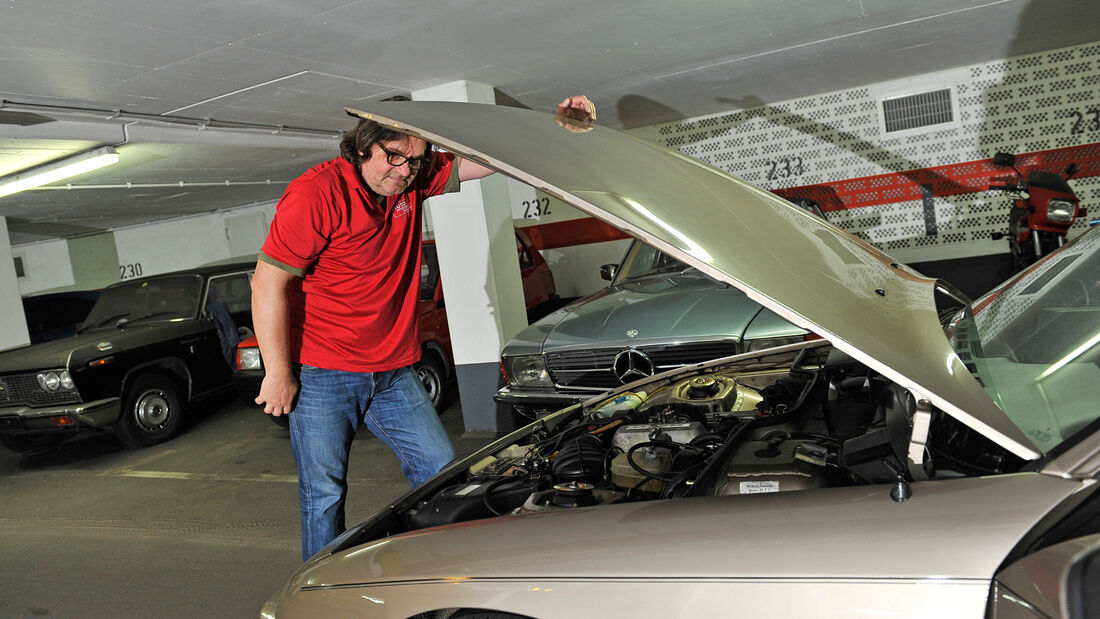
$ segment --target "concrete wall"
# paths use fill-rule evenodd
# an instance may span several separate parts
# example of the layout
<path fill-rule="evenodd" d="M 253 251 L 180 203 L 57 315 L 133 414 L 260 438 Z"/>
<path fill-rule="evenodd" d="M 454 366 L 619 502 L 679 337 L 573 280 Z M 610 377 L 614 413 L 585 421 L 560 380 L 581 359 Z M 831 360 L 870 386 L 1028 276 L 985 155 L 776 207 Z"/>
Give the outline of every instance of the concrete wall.
<path fill-rule="evenodd" d="M 22 258 L 26 275 L 17 279 L 20 296 L 72 290 L 98 289 L 121 280 L 151 275 L 218 262 L 253 259 L 258 252 L 275 209 L 274 202 L 222 212 L 121 229 L 106 233 L 55 241 L 28 244 L 12 247 L 11 254 Z"/>
<path fill-rule="evenodd" d="M 30 341 L 21 301 L 18 295 L 9 295 L 0 295 L 0 315 L 5 318 L 0 323 L 0 350 L 28 344 Z M 0 290 L 17 290 L 17 275 L 14 260 L 0 260 Z M 14 256 L 7 234 L 0 234 L 0 256 L 9 255 Z M 0 229 L 6 230 L 6 218 L 0 215 Z"/>

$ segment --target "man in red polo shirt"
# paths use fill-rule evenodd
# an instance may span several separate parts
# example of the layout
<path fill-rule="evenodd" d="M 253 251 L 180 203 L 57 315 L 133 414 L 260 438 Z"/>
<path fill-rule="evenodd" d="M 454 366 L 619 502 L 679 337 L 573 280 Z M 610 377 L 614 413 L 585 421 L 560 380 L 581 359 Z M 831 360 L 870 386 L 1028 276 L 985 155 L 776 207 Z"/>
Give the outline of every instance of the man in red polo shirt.
<path fill-rule="evenodd" d="M 414 486 L 428 479 L 454 458 L 452 446 L 411 365 L 420 359 L 417 315 L 423 200 L 458 189 L 461 181 L 483 178 L 493 170 L 446 153 L 434 152 L 424 140 L 408 136 L 364 119 L 341 141 L 341 156 L 314 167 L 290 184 L 279 204 L 252 280 L 253 321 L 266 371 L 257 401 L 271 415 L 290 414 L 291 443 L 298 470 L 304 561 L 343 531 L 347 465 L 351 443 L 360 421 L 399 456 L 404 474 Z M 566 98 L 558 107 L 559 115 L 595 122 L 595 106 L 583 96 Z"/>

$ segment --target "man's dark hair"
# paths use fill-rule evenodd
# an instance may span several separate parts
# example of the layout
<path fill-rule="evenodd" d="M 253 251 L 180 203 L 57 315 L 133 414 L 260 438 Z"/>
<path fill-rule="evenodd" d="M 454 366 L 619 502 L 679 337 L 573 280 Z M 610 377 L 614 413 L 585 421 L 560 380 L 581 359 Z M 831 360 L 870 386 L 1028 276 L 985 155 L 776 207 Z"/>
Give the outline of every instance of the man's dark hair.
<path fill-rule="evenodd" d="M 356 165 L 370 158 L 372 146 L 378 143 L 394 141 L 404 138 L 408 135 L 385 127 L 374 121 L 366 119 L 360 119 L 355 128 L 345 133 L 340 144 L 341 156 L 350 163 Z M 411 101 L 407 96 L 398 95 L 382 100 L 386 101 Z M 426 153 L 432 151 L 434 145 L 427 143 Z"/>

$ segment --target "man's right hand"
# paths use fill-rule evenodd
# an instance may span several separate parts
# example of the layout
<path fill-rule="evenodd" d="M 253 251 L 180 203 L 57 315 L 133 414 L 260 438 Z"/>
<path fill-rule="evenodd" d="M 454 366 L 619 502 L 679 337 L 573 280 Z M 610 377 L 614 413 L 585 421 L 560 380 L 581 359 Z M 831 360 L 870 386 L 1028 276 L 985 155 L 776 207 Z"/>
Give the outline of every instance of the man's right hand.
<path fill-rule="evenodd" d="M 275 416 L 279 416 L 290 413 L 294 407 L 294 400 L 299 388 L 298 383 L 293 376 L 276 377 L 269 374 L 264 377 L 260 387 L 259 394 L 255 400 L 256 404 L 264 405 L 264 412 Z"/>
<path fill-rule="evenodd" d="M 299 386 L 291 367 L 289 336 L 289 311 L 290 297 L 298 280 L 296 276 L 263 260 L 259 260 L 252 281 L 252 310 L 253 324 L 266 372 L 255 402 L 264 406 L 265 413 L 280 416 L 292 412 Z"/>

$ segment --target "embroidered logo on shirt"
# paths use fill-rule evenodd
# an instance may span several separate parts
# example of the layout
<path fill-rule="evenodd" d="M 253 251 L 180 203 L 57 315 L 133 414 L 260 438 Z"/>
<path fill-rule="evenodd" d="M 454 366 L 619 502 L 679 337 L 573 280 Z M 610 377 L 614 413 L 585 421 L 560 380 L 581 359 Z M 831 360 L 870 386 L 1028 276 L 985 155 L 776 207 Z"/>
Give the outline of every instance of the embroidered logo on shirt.
<path fill-rule="evenodd" d="M 391 219 L 397 219 L 408 214 L 412 211 L 412 207 L 404 195 L 402 196 L 398 203 L 394 207 Z"/>

